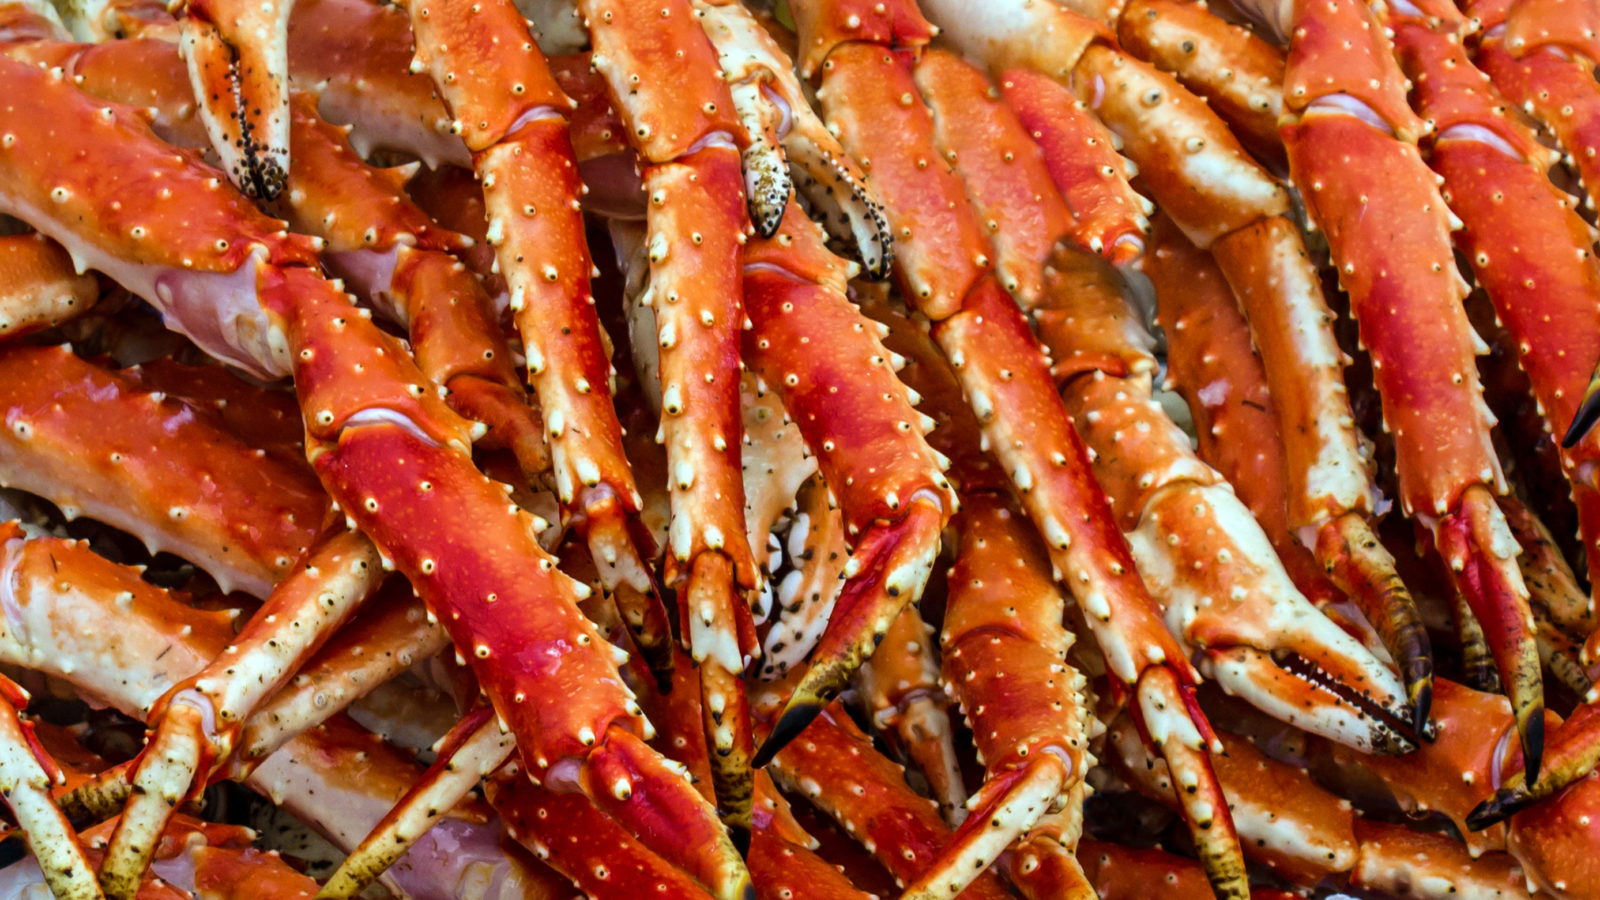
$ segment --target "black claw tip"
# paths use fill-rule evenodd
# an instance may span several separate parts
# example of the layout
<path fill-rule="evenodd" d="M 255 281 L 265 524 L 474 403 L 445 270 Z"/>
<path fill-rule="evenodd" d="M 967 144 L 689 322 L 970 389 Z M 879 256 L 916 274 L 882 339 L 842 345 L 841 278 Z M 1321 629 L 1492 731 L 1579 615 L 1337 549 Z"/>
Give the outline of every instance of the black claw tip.
<path fill-rule="evenodd" d="M 731 841 L 741 857 L 748 857 L 752 838 L 750 829 L 742 826 L 729 825 L 728 828 Z"/>
<path fill-rule="evenodd" d="M 1562 440 L 1562 449 L 1569 449 L 1576 445 L 1591 429 L 1600 417 L 1600 390 L 1586 395 Z"/>
<path fill-rule="evenodd" d="M 1413 730 L 1420 740 L 1432 742 L 1436 735 L 1436 729 L 1432 727 L 1430 719 L 1433 690 L 1431 678 L 1418 683 L 1412 687 L 1411 709 Z"/>
<path fill-rule="evenodd" d="M 1545 727 L 1543 704 L 1533 708 L 1521 732 L 1521 740 L 1524 757 L 1525 784 L 1532 785 L 1537 783 L 1540 773 L 1544 748 Z"/>
<path fill-rule="evenodd" d="M 1532 798 L 1511 788 L 1502 788 L 1476 806 L 1466 817 L 1465 822 L 1470 831 L 1480 831 L 1504 820 L 1528 804 Z"/>
<path fill-rule="evenodd" d="M 822 703 L 812 700 L 802 700 L 798 699 L 791 702 L 781 715 L 773 729 L 757 753 L 752 763 L 753 768 L 764 768 L 772 759 L 779 752 L 805 729 L 822 711 L 824 707 Z"/>

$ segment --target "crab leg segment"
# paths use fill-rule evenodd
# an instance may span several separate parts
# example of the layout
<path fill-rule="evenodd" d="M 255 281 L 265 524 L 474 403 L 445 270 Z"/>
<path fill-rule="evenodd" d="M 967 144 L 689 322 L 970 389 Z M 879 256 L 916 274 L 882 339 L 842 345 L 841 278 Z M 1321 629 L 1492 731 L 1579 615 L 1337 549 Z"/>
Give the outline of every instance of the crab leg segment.
<path fill-rule="evenodd" d="M 751 805 L 752 730 L 738 677 L 758 648 L 747 604 L 739 594 L 756 587 L 758 573 L 746 536 L 740 457 L 739 341 L 744 321 L 741 262 L 747 227 L 739 147 L 749 143 L 712 46 L 688 1 L 583 0 L 578 5 L 591 33 L 594 68 L 606 79 L 612 100 L 644 165 L 650 292 L 656 326 L 662 405 L 659 439 L 667 448 L 672 515 L 665 576 L 678 592 L 683 635 L 695 660 L 713 668 L 702 676 L 703 705 L 720 805 L 742 840 L 748 833 Z"/>
<path fill-rule="evenodd" d="M 8 427 L 0 431 L 0 479 L 8 486 L 36 493 L 56 503 L 68 516 L 87 515 L 142 537 L 152 551 L 169 549 L 209 571 L 224 590 L 240 589 L 265 597 L 315 539 L 326 512 L 328 498 L 303 466 L 266 458 L 196 414 L 188 405 L 148 392 L 121 375 L 87 364 L 65 347 L 16 347 L 0 352 L 0 407 L 5 408 Z M 172 453 L 187 453 L 194 466 L 172 466 Z"/>
<path fill-rule="evenodd" d="M 409 168 L 382 170 L 366 165 L 347 143 L 347 130 L 329 125 L 316 114 L 313 96 L 297 93 L 291 97 L 292 132 L 297 153 L 283 204 L 293 229 L 325 239 L 324 258 L 355 292 L 370 299 L 386 316 L 408 326 L 418 366 L 433 382 L 448 390 L 447 401 L 461 414 L 489 425 L 483 445 L 511 448 L 529 479 L 542 476 L 549 466 L 543 435 L 511 362 L 511 355 L 492 313 L 492 303 L 478 279 L 450 253 L 466 250 L 468 239 L 439 229 L 407 197 L 402 186 Z"/>
<path fill-rule="evenodd" d="M 1407 108 L 1401 75 L 1380 28 L 1365 7 L 1351 1 L 1297 3 L 1285 93 L 1299 120 L 1283 129 L 1294 179 L 1303 187 L 1309 212 L 1326 235 L 1372 360 L 1387 426 L 1395 432 L 1402 505 L 1428 525 L 1460 593 L 1482 626 L 1503 683 L 1516 708 L 1519 730 L 1532 771 L 1537 773 L 1543 726 L 1543 694 L 1529 598 L 1516 564 L 1517 547 L 1492 496 L 1505 487 L 1489 436 L 1494 419 L 1482 400 L 1474 356 L 1475 337 L 1461 304 L 1467 290 L 1454 266 L 1449 231 L 1458 224 L 1444 202 L 1414 143 L 1423 123 Z M 1437 335 L 1427 342 L 1410 339 L 1419 332 Z"/>
<path fill-rule="evenodd" d="M 907 605 L 892 622 L 878 650 L 862 666 L 857 683 L 872 717 L 872 727 L 881 735 L 893 728 L 902 752 L 911 759 L 927 781 L 946 821 L 958 824 L 965 813 L 963 807 L 968 797 L 954 748 L 953 734 L 948 711 L 949 702 L 939 681 L 939 662 L 935 653 L 933 634 L 915 606 Z"/>
<path fill-rule="evenodd" d="M 270 202 L 283 191 L 290 166 L 289 77 L 288 44 L 292 0 L 184 0 L 184 15 L 181 45 L 192 85 L 211 144 L 221 158 L 231 180 L 247 196 Z"/>
<path fill-rule="evenodd" d="M 1145 256 L 1144 269 L 1155 287 L 1159 319 L 1167 336 L 1168 388 L 1184 397 L 1196 425 L 1199 457 L 1225 477 L 1260 525 L 1298 589 L 1319 607 L 1344 599 L 1307 548 L 1293 538 L 1287 514 L 1287 462 L 1263 368 L 1254 351 L 1247 324 L 1220 269 L 1206 252 L 1194 246 L 1166 216 L 1158 217 L 1153 228 L 1151 251 Z"/>
<path fill-rule="evenodd" d="M 647 562 L 655 548 L 637 543 L 642 536 L 631 524 L 642 504 L 622 445 L 621 428 L 610 398 L 611 369 L 590 289 L 591 264 L 578 202 L 583 192 L 565 118 L 573 104 L 557 84 L 524 19 L 508 1 L 476 4 L 455 0 L 417 0 L 409 5 L 417 40 L 416 71 L 427 71 L 457 119 L 455 127 L 471 151 L 484 190 L 490 240 L 511 292 L 511 306 L 525 346 L 529 379 L 539 400 L 564 516 L 584 535 L 601 570 L 603 585 L 617 592 L 633 634 L 660 677 L 665 677 L 667 624 Z"/>
<path fill-rule="evenodd" d="M 746 254 L 745 297 L 752 328 L 746 340 L 746 358 L 759 376 L 779 391 L 837 501 L 855 552 L 845 571 L 847 578 L 804 677 L 800 680 L 756 762 L 761 766 L 829 703 L 876 647 L 902 610 L 918 601 L 939 549 L 939 534 L 955 505 L 955 496 L 943 474 L 944 459 L 928 445 L 922 434 L 930 424 L 912 406 L 912 394 L 895 378 L 891 354 L 880 342 L 876 327 L 845 298 L 846 264 L 826 251 L 815 227 L 793 206 L 777 238 L 753 242 Z"/>
<path fill-rule="evenodd" d="M 1219 758 L 1218 771 L 1249 856 L 1296 885 L 1321 886 L 1348 881 L 1351 887 L 1398 895 L 1438 898 L 1527 896 L 1526 888 L 1512 858 L 1501 852 L 1474 857 L 1472 848 L 1449 837 L 1371 821 L 1353 813 L 1348 802 L 1317 785 L 1304 769 L 1273 759 L 1244 739 L 1223 733 L 1228 754 Z M 1110 729 L 1122 770 L 1142 792 L 1163 799 L 1170 796 L 1167 767 L 1146 755 L 1130 723 L 1117 722 Z M 1447 790 L 1453 780 L 1449 772 L 1412 771 L 1411 780 L 1439 778 Z M 1382 765 L 1404 770 L 1413 757 L 1383 758 Z M 1441 692 L 1450 693 L 1455 686 L 1441 682 Z"/>
<path fill-rule="evenodd" d="M 99 295 L 98 284 L 92 277 L 76 273 L 67 254 L 41 234 L 7 236 L 0 239 L 0 284 L 7 286 L 0 296 L 0 340 L 12 338 L 40 329 L 51 327 L 85 312 L 93 306 Z"/>
<path fill-rule="evenodd" d="M 950 832 L 939 817 L 935 803 L 910 791 L 898 766 L 879 753 L 839 706 L 831 706 L 817 717 L 805 731 L 776 755 L 770 770 L 778 786 L 803 794 L 861 843 L 904 885 L 921 876 L 950 840 Z M 960 895 L 968 900 L 1008 896 L 995 874 L 980 871 Z"/>
<path fill-rule="evenodd" d="M 50 787 L 62 781 L 61 772 L 33 736 L 31 726 L 19 718 L 18 710 L 27 706 L 28 694 L 8 678 L 0 675 L 0 789 L 48 883 L 52 894 L 59 900 L 85 900 L 102 897 L 93 869 L 69 823 L 51 797 Z M 21 540 L 20 531 L 14 522 L 0 528 L 0 539 L 8 546 Z"/>
<path fill-rule="evenodd" d="M 138 570 L 109 562 L 82 543 L 44 537 L 27 539 L 13 526 L 6 526 L 11 537 L 0 543 L 8 610 L 0 637 L 0 659 L 68 681 L 87 696 L 143 719 L 163 695 L 198 672 L 225 647 L 233 635 L 229 613 L 201 611 L 141 579 Z M 422 773 L 419 766 L 343 716 L 291 739 L 250 775 L 247 784 L 324 833 L 340 847 L 351 848 Z M 452 897 L 472 868 L 498 869 L 515 864 L 496 844 L 495 831 L 463 818 L 450 818 L 436 828 L 440 840 L 417 848 L 391 872 L 390 886 L 414 896 Z"/>
<path fill-rule="evenodd" d="M 136 766 L 128 777 L 134 791 L 111 838 L 108 854 L 114 857 L 118 848 L 153 841 L 164 831 L 174 810 L 197 795 L 230 758 L 249 715 L 296 671 L 380 584 L 382 572 L 376 548 L 359 532 L 345 532 L 324 538 L 288 578 L 279 584 L 237 638 L 202 671 L 168 693 L 150 715 L 155 727 Z"/>
<path fill-rule="evenodd" d="M 352 497 L 344 509 L 385 549 L 435 610 L 449 609 L 441 619 L 457 648 L 464 651 L 499 717 L 517 737 L 519 750 L 536 775 L 557 790 L 581 789 L 606 812 L 662 838 L 670 836 L 644 823 L 672 819 L 673 856 L 720 897 L 740 898 L 748 888 L 748 877 L 723 829 L 699 795 L 627 729 L 647 730 L 629 691 L 616 674 L 614 652 L 576 607 L 584 588 L 562 575 L 535 540 L 535 521 L 508 503 L 502 491 L 484 476 L 448 464 L 454 453 L 400 427 L 384 423 L 344 430 L 335 445 L 316 458 L 317 469 L 336 494 Z M 434 528 L 441 534 L 482 534 L 490 527 L 499 537 L 474 549 L 446 543 L 433 550 L 400 538 Z"/>
<path fill-rule="evenodd" d="M 956 525 L 962 541 L 951 576 L 942 643 L 946 686 L 968 718 L 987 779 L 970 804 L 970 813 L 933 867 L 906 893 L 912 896 L 946 896 L 943 886 L 963 873 L 987 866 L 1039 819 L 1041 813 L 1066 803 L 1081 803 L 1086 791 L 1082 778 L 1095 761 L 1088 748 L 1090 722 L 1083 695 L 1086 686 L 1082 675 L 1065 661 L 1073 639 L 1061 624 L 1065 599 L 1049 575 L 1047 555 L 1024 519 L 990 494 L 970 494 Z M 1059 896 L 1094 897 L 1093 890 L 1069 858 Z"/>
<path fill-rule="evenodd" d="M 1188 88 L 1203 98 L 1248 149 L 1281 170 L 1283 150 L 1277 131 L 1282 108 L 1282 78 L 1285 61 L 1283 52 L 1250 30 L 1223 21 L 1204 4 L 1182 0 L 1131 0 L 1117 21 L 1117 38 L 1126 51 L 1174 75 Z"/>
<path fill-rule="evenodd" d="M 1413 716 L 1425 719 L 1431 666 L 1415 606 L 1366 520 L 1378 509 L 1377 493 L 1367 473 L 1342 380 L 1343 358 L 1332 335 L 1332 317 L 1297 232 L 1279 217 L 1289 209 L 1288 198 L 1278 182 L 1249 155 L 1215 112 L 1171 77 L 1107 44 L 1088 21 L 1055 4 L 1007 2 L 985 17 L 969 16 L 952 0 L 929 0 L 928 8 L 957 46 L 999 73 L 1026 127 L 1038 135 L 1047 160 L 1070 201 L 1075 193 L 1100 191 L 1115 167 L 1073 165 L 1079 144 L 1056 136 L 1081 132 L 1087 113 L 1065 101 L 1066 86 L 1122 140 L 1121 150 L 1136 164 L 1144 186 L 1196 245 L 1212 249 L 1238 296 L 1263 355 L 1290 461 L 1290 519 L 1297 537 L 1313 549 L 1381 628 L 1388 649 L 1404 666 Z"/>
<path fill-rule="evenodd" d="M 1143 236 L 1149 226 L 1147 217 L 1154 207 L 1127 183 L 1138 172 L 1135 166 L 1117 153 L 1117 139 L 1096 119 L 1070 89 L 1046 75 L 1024 68 L 1011 68 L 998 75 L 1005 101 L 1040 149 L 1051 177 L 1072 215 L 1072 227 L 1066 232 L 1075 242 L 1120 264 L 1134 260 L 1143 252 Z M 1011 291 L 1023 305 L 1029 305 L 1026 293 Z"/>
<path fill-rule="evenodd" d="M 291 242 L 191 157 L 165 149 L 127 109 L 97 109 L 60 76 L 0 59 L 0 76 L 16 96 L 0 113 L 0 126 L 16 136 L 0 167 L 0 202 L 86 258 L 193 326 L 208 321 L 200 314 L 235 303 L 239 320 L 256 325 L 230 353 L 271 374 L 293 370 L 307 425 L 309 455 L 328 491 L 418 589 L 475 671 L 498 714 L 511 726 L 530 769 L 573 775 L 562 786 L 599 792 L 608 811 L 640 830 L 656 806 L 673 807 L 692 870 L 725 897 L 741 897 L 749 877 L 710 809 L 627 730 L 646 730 L 608 652 L 576 605 L 580 587 L 561 575 L 535 538 L 535 520 L 510 506 L 502 489 L 474 469 L 466 452 L 475 430 L 437 399 L 400 345 L 382 335 L 339 291 L 309 268 L 311 246 Z M 189 204 L 179 216 L 121 204 L 116 179 L 137 183 L 153 176 Z M 114 180 L 67 186 L 52 178 L 64 143 L 88 172 Z M 106 867 L 137 885 L 138 861 L 112 854 Z M 227 351 L 224 332 L 190 328 L 210 346 Z M 202 307 L 191 291 L 232 284 L 232 293 L 207 290 Z M 631 784 L 625 800 L 616 796 L 623 781 Z"/>
<path fill-rule="evenodd" d="M 482 780 L 515 754 L 515 741 L 498 726 L 491 709 L 481 708 L 463 717 L 441 742 L 436 762 L 347 857 L 318 895 L 327 898 L 357 897 L 368 885 L 405 854 L 442 813 L 452 808 Z"/>
<path fill-rule="evenodd" d="M 1096 373 L 1063 386 L 1070 405 L 1096 453 L 1096 468 L 1131 532 L 1135 556 L 1157 596 L 1165 600 L 1167 619 L 1188 645 L 1204 651 L 1209 670 L 1227 691 L 1238 693 L 1273 716 L 1369 752 L 1403 752 L 1412 746 L 1409 738 L 1344 694 L 1353 693 L 1398 719 L 1404 719 L 1399 680 L 1350 636 L 1309 605 L 1289 581 L 1253 519 L 1215 473 L 1189 454 L 1187 443 L 1150 398 L 1147 386 L 1134 379 L 1119 379 Z M 1291 653 L 1320 674 L 1303 677 L 1278 666 L 1274 656 Z"/>

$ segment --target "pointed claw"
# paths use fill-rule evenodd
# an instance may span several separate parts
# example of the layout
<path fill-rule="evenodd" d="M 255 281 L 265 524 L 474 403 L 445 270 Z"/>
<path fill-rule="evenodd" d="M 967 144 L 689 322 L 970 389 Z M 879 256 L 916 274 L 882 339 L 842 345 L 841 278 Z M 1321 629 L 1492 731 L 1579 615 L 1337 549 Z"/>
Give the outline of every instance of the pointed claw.
<path fill-rule="evenodd" d="M 632 522 L 613 495 L 602 500 L 592 498 L 585 504 L 586 536 L 592 557 L 601 571 L 600 582 L 612 586 L 612 597 L 636 649 L 663 690 L 670 690 L 673 669 L 672 634 L 669 617 L 657 580 L 648 563 L 649 554 L 641 551 L 650 544 L 648 535 L 633 536 Z"/>
<path fill-rule="evenodd" d="M 1435 539 L 1457 587 L 1480 624 L 1505 691 L 1511 701 L 1530 779 L 1537 780 L 1543 754 L 1544 702 L 1540 663 L 1527 591 L 1516 563 L 1519 548 L 1489 490 L 1476 484 L 1463 494 L 1456 511 L 1441 518 L 1434 526 Z"/>
<path fill-rule="evenodd" d="M 1549 743 L 1544 747 L 1545 756 L 1542 776 L 1530 783 L 1526 769 L 1512 774 L 1497 791 L 1467 814 L 1466 823 L 1470 829 L 1477 830 L 1488 827 L 1539 801 L 1551 796 L 1590 773 L 1600 761 L 1600 707 L 1584 705 L 1551 733 Z"/>
<path fill-rule="evenodd" d="M 205 751 L 205 732 L 210 730 L 210 703 L 202 697 L 191 703 L 182 693 L 170 705 L 156 734 L 151 738 L 130 780 L 134 790 L 110 841 L 100 872 L 100 883 L 108 896 L 128 900 L 136 896 L 166 824 L 186 797 L 190 795 L 195 773 L 201 768 Z"/>
<path fill-rule="evenodd" d="M 711 640 L 736 644 L 733 663 L 714 652 L 704 655 L 700 671 L 701 712 L 716 800 L 725 824 L 730 828 L 735 845 L 743 856 L 749 845 L 753 806 L 752 756 L 754 739 L 747 694 L 741 681 L 736 639 L 729 634 Z M 742 602 L 733 590 L 731 562 L 719 553 L 704 553 L 694 562 L 687 588 L 687 628 L 697 657 L 703 655 L 701 636 L 708 620 L 730 622 L 734 619 L 733 604 Z"/>
<path fill-rule="evenodd" d="M 1395 562 L 1363 517 L 1352 512 L 1326 521 L 1317 534 L 1317 559 L 1323 560 L 1336 584 L 1350 596 L 1377 630 L 1386 648 L 1399 665 L 1405 685 L 1411 721 L 1414 728 L 1425 729 L 1432 699 L 1433 662 L 1430 642 L 1413 598 L 1395 570 Z"/>
<path fill-rule="evenodd" d="M 1227 801 L 1210 760 L 1209 751 L 1220 744 L 1194 699 L 1193 688 L 1182 685 L 1170 668 L 1150 668 L 1140 679 L 1137 686 L 1137 720 L 1148 741 L 1165 761 L 1171 778 L 1172 788 L 1214 894 L 1218 900 L 1249 900 L 1250 890 L 1240 841 Z"/>
<path fill-rule="evenodd" d="M 188 16 L 184 21 L 182 44 L 199 107 L 213 145 L 235 185 L 248 196 L 262 200 L 274 200 L 285 187 L 289 165 L 288 30 L 291 0 L 265 0 L 261 2 L 231 2 L 227 0 L 194 0 L 188 4 Z"/>
<path fill-rule="evenodd" d="M 941 849 L 938 860 L 904 891 L 900 900 L 946 900 L 957 895 L 1056 803 L 1072 773 L 1070 764 L 1062 754 L 1046 752 L 1034 757 L 1033 762 L 987 781 L 969 804 L 970 813 L 961 826 Z"/>
<path fill-rule="evenodd" d="M 1228 487 L 1211 484 L 1163 492 L 1148 502 L 1139 528 L 1129 536 L 1137 561 L 1153 591 L 1172 597 L 1169 608 L 1180 603 L 1190 609 L 1179 617 L 1188 642 L 1203 649 L 1213 675 L 1223 687 L 1282 720 L 1365 752 L 1406 752 L 1416 745 L 1397 725 L 1411 714 L 1400 679 L 1356 640 L 1308 603 L 1289 580 L 1260 529 L 1232 528 L 1250 515 Z"/>
<path fill-rule="evenodd" d="M 857 543 L 852 565 L 859 566 L 858 574 L 850 579 L 836 601 L 832 617 L 812 657 L 811 664 L 755 758 L 754 766 L 763 767 L 843 689 L 860 665 L 871 654 L 905 604 L 916 600 L 937 556 L 943 512 L 933 503 L 915 499 L 897 525 L 870 528 Z"/>
<path fill-rule="evenodd" d="M 717 900 L 754 900 L 755 894 L 749 872 L 723 825 L 695 788 L 662 757 L 629 732 L 614 728 L 584 761 L 578 777 L 583 790 L 596 805 L 634 834 L 651 834 L 651 849 L 701 882 Z"/>
<path fill-rule="evenodd" d="M 1225 691 L 1243 698 L 1258 708 L 1289 724 L 1366 752 L 1393 755 L 1408 753 L 1417 747 L 1414 740 L 1388 723 L 1364 711 L 1331 687 L 1313 679 L 1314 675 L 1279 665 L 1268 655 L 1244 646 L 1212 653 L 1210 674 Z"/>
<path fill-rule="evenodd" d="M 499 768 L 516 750 L 513 736 L 501 731 L 490 708 L 485 707 L 463 718 L 445 738 L 436 761 L 347 857 L 317 896 L 321 898 L 357 897 L 399 859 L 448 811 L 468 795 L 483 777 Z"/>
<path fill-rule="evenodd" d="M 61 771 L 45 752 L 34 735 L 31 724 L 23 723 L 16 710 L 27 705 L 27 694 L 8 678 L 0 675 L 0 784 L 6 805 L 11 809 L 54 896 L 63 900 L 90 900 L 100 896 L 90 864 L 69 822 L 51 797 L 50 788 L 61 781 Z"/>

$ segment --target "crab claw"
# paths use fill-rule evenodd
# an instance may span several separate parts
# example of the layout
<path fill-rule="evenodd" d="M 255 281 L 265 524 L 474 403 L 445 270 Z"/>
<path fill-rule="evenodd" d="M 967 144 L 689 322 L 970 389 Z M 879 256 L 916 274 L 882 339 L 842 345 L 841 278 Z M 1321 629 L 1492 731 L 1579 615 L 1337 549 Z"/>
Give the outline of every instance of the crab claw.
<path fill-rule="evenodd" d="M 1166 623 L 1222 687 L 1283 721 L 1368 753 L 1404 753 L 1416 748 L 1408 727 L 1411 707 L 1401 679 L 1349 634 L 1321 613 L 1295 588 L 1266 537 L 1229 486 L 1187 453 L 1187 437 L 1166 419 L 1142 380 L 1110 378 L 1098 373 L 1069 383 L 1063 394 L 1090 446 L 1097 450 L 1096 474 L 1118 504 L 1135 560 L 1153 594 L 1164 599 Z"/>
<path fill-rule="evenodd" d="M 1515 560 L 1520 550 L 1488 488 L 1473 484 L 1462 495 L 1455 510 L 1438 519 L 1434 532 L 1439 551 L 1450 567 L 1453 580 L 1481 626 L 1507 697 L 1511 700 L 1525 759 L 1525 771 L 1530 781 L 1537 782 L 1542 762 L 1544 738 L 1544 705 L 1541 668 L 1527 591 Z"/>
<path fill-rule="evenodd" d="M 236 0 L 189 0 L 181 44 L 200 112 L 211 140 L 232 182 L 247 196 L 262 200 L 274 200 L 286 185 L 289 166 L 290 125 L 288 79 L 288 24 L 293 0 L 261 0 L 247 3 Z"/>
<path fill-rule="evenodd" d="M 939 550 L 939 533 L 943 512 L 936 504 L 914 500 L 902 520 L 892 527 L 872 530 L 857 544 L 851 564 L 857 574 L 849 580 L 837 600 L 827 629 L 812 655 L 809 669 L 794 690 L 752 763 L 757 768 L 765 767 L 782 747 L 807 728 L 846 684 L 901 610 L 926 581 Z"/>
<path fill-rule="evenodd" d="M 1465 824 L 1474 831 L 1486 828 L 1559 791 L 1590 773 L 1600 761 L 1600 707 L 1587 704 L 1577 708 L 1571 717 L 1554 730 L 1544 748 L 1545 756 L 1542 776 L 1531 782 L 1526 769 L 1514 773 L 1488 798 L 1483 801 L 1468 814 Z"/>

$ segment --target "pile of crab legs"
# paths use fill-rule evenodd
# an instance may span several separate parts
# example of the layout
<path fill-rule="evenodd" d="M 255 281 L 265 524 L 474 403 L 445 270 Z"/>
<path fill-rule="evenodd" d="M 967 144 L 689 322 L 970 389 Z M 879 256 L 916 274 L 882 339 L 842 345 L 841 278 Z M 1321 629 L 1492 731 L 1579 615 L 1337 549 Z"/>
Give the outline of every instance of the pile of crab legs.
<path fill-rule="evenodd" d="M 488 822 L 466 796 L 481 783 L 504 831 L 590 894 L 860 895 L 823 857 L 775 788 L 801 795 L 860 841 L 911 895 L 1121 896 L 1160 866 L 1167 882 L 1250 896 L 1249 860 L 1290 884 L 1397 892 L 1590 894 L 1596 717 L 1582 704 L 1565 723 L 1544 708 L 1543 670 L 1582 696 L 1593 610 L 1532 508 L 1507 494 L 1453 250 L 1465 255 L 1549 433 L 1568 432 L 1557 459 L 1587 554 L 1598 551 L 1589 370 L 1600 351 L 1594 238 L 1531 123 L 1547 128 L 1591 186 L 1596 11 L 1580 2 L 1240 5 L 1263 27 L 1253 35 L 1189 3 L 1006 3 L 977 18 L 960 3 L 793 2 L 796 44 L 736 3 L 407 3 L 402 10 L 326 0 L 296 4 L 87 7 L 65 28 L 50 7 L 5 7 L 0 208 L 37 231 L 5 243 L 15 269 L 1 328 L 11 336 L 107 314 L 93 269 L 151 306 L 198 351 L 261 382 L 292 376 L 295 392 L 264 390 L 219 369 L 161 362 L 117 372 L 36 338 L 7 349 L 4 482 L 169 549 L 263 604 L 232 634 L 89 550 L 16 525 L 5 545 L 7 659 L 151 724 L 142 754 L 71 785 L 9 684 L 1 778 L 44 881 L 57 896 L 142 896 L 187 852 L 191 889 L 204 894 L 258 863 L 297 891 L 352 896 L 449 821 Z M 438 761 L 361 834 L 334 823 L 351 856 L 321 889 L 178 815 L 211 781 L 249 780 L 376 685 L 453 646 L 458 720 L 437 747 Z M 1203 677 L 1274 720 L 1343 748 L 1408 808 L 1443 812 L 1466 842 L 1365 819 L 1295 766 L 1209 724 L 1195 692 Z M 1079 840 L 1097 752 L 1131 786 L 1177 808 L 1200 865 Z M 1424 613 L 1379 534 L 1383 487 L 1395 491 L 1441 573 L 1467 676 L 1504 699 L 1435 679 Z M 1279 177 L 1285 166 L 1349 299 L 1399 483 L 1381 486 L 1347 386 L 1335 318 Z M 618 376 L 585 233 L 583 205 L 609 221 L 627 283 L 623 326 L 635 374 Z M 1155 345 L 1125 280 L 1150 278 L 1168 341 L 1167 374 L 1197 422 L 1199 453 L 1155 401 Z M 875 727 L 914 762 L 932 797 L 919 796 L 835 701 L 854 679 Z M 938 648 L 916 608 L 948 534 L 953 557 Z M 946 702 L 963 711 L 985 779 L 968 801 Z M 155 677 L 116 660 L 166 642 L 189 649 L 190 668 Z M 473 169 L 477 182 L 368 165 L 374 153 Z M 486 854 L 496 889 L 532 891 L 536 865 Z M 858 261 L 832 255 L 808 209 Z"/>

